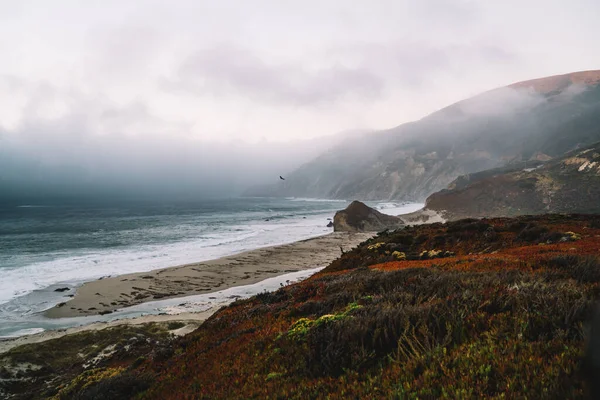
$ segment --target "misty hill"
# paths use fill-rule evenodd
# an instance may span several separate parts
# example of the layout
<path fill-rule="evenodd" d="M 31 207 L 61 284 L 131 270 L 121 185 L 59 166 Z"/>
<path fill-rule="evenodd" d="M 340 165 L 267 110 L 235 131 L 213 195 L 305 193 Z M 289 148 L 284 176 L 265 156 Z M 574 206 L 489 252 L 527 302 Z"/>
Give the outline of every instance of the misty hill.
<path fill-rule="evenodd" d="M 522 82 L 492 90 L 442 109 L 418 121 L 348 140 L 299 168 L 278 184 L 252 187 L 244 193 L 251 196 L 299 196 L 329 198 L 370 200 L 422 200 L 431 194 L 445 188 L 459 176 L 528 160 L 547 160 L 600 140 L 600 71 L 586 71 Z"/>
<path fill-rule="evenodd" d="M 583 149 L 573 151 L 564 156 L 544 163 L 538 162 L 491 170 L 460 177 L 451 184 L 447 190 L 443 190 L 430 196 L 427 200 L 426 209 L 435 211 L 447 219 L 457 219 L 467 217 L 481 217 L 512 216 L 521 214 L 564 213 L 600 213 L 600 142 Z"/>

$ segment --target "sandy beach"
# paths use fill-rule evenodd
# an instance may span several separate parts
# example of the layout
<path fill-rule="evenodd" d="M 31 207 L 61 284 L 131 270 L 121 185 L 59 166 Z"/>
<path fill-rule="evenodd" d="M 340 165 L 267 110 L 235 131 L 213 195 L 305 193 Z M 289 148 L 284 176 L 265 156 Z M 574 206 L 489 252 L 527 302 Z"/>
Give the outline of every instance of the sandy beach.
<path fill-rule="evenodd" d="M 209 261 L 155 270 L 150 272 L 136 273 L 111 277 L 89 282 L 79 287 L 73 298 L 46 311 L 45 316 L 52 318 L 61 318 L 109 313 L 122 308 L 155 300 L 173 298 L 214 292 L 236 286 L 252 284 L 277 275 L 308 269 L 326 266 L 341 254 L 340 247 L 347 251 L 375 234 L 372 233 L 332 233 L 327 235 L 283 245 L 257 249 Z"/>

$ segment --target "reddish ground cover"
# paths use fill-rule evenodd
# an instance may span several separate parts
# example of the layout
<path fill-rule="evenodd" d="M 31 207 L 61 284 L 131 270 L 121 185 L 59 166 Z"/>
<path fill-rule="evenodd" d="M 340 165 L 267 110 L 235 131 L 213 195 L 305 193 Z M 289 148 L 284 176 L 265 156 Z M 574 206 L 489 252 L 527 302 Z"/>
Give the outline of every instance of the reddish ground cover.
<path fill-rule="evenodd" d="M 165 359 L 147 359 L 131 365 L 120 375 L 135 382 L 136 376 L 153 377 L 150 387 L 137 396 L 150 399 L 238 398 L 579 398 L 586 394 L 582 366 L 586 322 L 600 294 L 600 216 L 552 215 L 505 219 L 469 220 L 412 227 L 382 234 L 343 254 L 326 269 L 306 281 L 238 302 L 218 312 L 197 331 L 176 342 Z"/>

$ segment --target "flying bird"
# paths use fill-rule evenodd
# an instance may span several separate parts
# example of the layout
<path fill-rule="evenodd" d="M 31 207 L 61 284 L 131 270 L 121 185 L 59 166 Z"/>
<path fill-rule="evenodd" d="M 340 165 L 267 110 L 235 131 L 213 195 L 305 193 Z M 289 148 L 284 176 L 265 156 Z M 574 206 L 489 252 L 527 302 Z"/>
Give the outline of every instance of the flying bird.
<path fill-rule="evenodd" d="M 280 180 L 284 180 L 286 179 L 281 176 L 279 176 Z"/>

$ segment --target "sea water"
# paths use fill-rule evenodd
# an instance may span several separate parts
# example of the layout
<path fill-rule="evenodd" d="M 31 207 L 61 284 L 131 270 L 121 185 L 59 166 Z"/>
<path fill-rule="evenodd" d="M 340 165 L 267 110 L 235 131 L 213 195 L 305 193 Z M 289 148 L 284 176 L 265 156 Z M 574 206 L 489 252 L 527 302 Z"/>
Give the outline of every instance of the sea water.
<path fill-rule="evenodd" d="M 282 244 L 327 234 L 333 230 L 326 226 L 337 210 L 345 208 L 349 202 L 343 200 L 246 198 L 225 199 L 167 203 L 136 201 L 92 203 L 55 202 L 0 205 L 0 324 L 19 325 L 18 321 L 65 301 L 64 294 L 54 290 L 66 287 L 73 288 L 85 282 L 103 277 L 150 270 L 212 259 L 262 247 Z M 370 202 L 369 205 L 387 214 L 397 215 L 418 210 L 423 204 Z"/>

